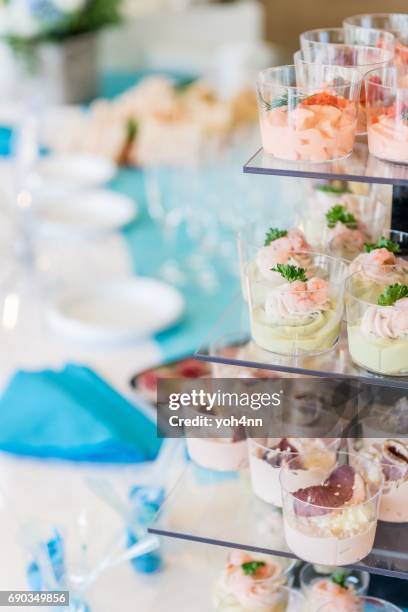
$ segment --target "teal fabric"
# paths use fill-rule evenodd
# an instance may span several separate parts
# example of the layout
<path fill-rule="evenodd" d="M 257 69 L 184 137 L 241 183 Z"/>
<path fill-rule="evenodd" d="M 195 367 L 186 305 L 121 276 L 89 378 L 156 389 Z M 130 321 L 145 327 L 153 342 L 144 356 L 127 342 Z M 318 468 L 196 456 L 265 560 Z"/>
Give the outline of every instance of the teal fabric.
<path fill-rule="evenodd" d="M 143 461 L 153 459 L 160 448 L 155 425 L 89 369 L 69 364 L 62 372 L 45 371 L 35 373 L 17 372 L 0 401 L 0 450 L 28 456 L 107 462 L 116 461 Z M 185 316 L 176 326 L 156 336 L 163 362 L 191 354 L 205 342 L 212 326 L 230 301 L 237 288 L 237 280 L 227 276 L 219 280 L 222 288 L 216 295 L 200 291 L 195 285 L 182 289 L 186 304 Z M 138 205 L 140 214 L 136 222 L 124 230 L 123 234 L 127 242 L 135 274 L 156 276 L 167 255 L 164 251 L 161 231 L 148 216 L 143 171 L 135 169 L 122 169 L 111 185 L 112 189 L 130 196 Z M 132 74 L 116 74 L 102 79 L 101 90 L 106 97 L 117 95 L 142 78 L 146 73 Z M 182 262 L 192 250 L 194 246 L 185 234 L 181 232 L 173 255 Z M 12 132 L 6 128 L 0 130 L 0 155 L 9 155 Z M 237 324 L 229 318 L 230 332 Z"/>
<path fill-rule="evenodd" d="M 79 461 L 117 462 L 141 462 L 155 459 L 161 444 L 157 438 L 155 424 L 90 369 L 69 364 L 61 371 L 45 370 L 41 372 L 19 372 L 13 377 L 0 401 L 0 450 L 31 457 L 65 459 Z"/>

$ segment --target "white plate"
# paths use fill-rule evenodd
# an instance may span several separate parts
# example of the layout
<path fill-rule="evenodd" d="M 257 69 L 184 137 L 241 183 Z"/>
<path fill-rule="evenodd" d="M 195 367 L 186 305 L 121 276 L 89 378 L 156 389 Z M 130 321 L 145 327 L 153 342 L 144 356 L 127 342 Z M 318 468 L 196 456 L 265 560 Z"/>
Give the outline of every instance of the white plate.
<path fill-rule="evenodd" d="M 137 205 L 127 196 L 107 190 L 101 190 L 81 191 L 62 198 L 47 198 L 43 201 L 38 202 L 36 209 L 37 217 L 43 230 L 49 234 L 58 235 L 62 234 L 89 235 L 115 231 L 126 226 L 136 218 L 138 213 Z"/>
<path fill-rule="evenodd" d="M 110 160 L 104 157 L 100 156 L 78 154 L 76 155 L 50 155 L 43 158 L 37 165 L 37 171 L 43 179 L 82 186 L 95 187 L 100 186 L 107 183 L 115 176 L 117 169 L 116 165 Z"/>
<path fill-rule="evenodd" d="M 141 277 L 112 281 L 77 289 L 61 294 L 54 299 L 47 311 L 48 321 L 52 328 L 74 340 L 81 340 L 93 343 L 101 343 L 116 344 L 143 339 L 169 327 L 179 320 L 184 310 L 184 301 L 180 293 L 172 287 L 154 279 Z"/>

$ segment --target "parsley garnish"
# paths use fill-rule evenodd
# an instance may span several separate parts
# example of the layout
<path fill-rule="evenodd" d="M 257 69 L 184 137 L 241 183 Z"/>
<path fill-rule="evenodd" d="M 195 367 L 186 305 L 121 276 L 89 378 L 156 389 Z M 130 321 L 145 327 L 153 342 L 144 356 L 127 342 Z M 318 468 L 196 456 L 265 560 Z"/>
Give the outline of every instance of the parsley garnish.
<path fill-rule="evenodd" d="M 381 306 L 390 306 L 394 304 L 397 300 L 408 297 L 408 285 L 396 283 L 387 287 L 383 292 L 377 299 L 377 304 Z"/>
<path fill-rule="evenodd" d="M 407 121 L 408 121 L 408 109 L 406 110 L 404 110 L 401 115 L 402 120 Z"/>
<path fill-rule="evenodd" d="M 397 243 L 382 236 L 376 243 L 366 243 L 364 246 L 365 251 L 368 253 L 376 249 L 384 248 L 393 253 L 400 253 L 400 245 Z"/>
<path fill-rule="evenodd" d="M 134 118 L 130 118 L 127 123 L 126 125 L 127 137 L 128 142 L 133 142 L 136 137 L 137 137 L 138 131 L 138 123 Z"/>
<path fill-rule="evenodd" d="M 267 111 L 284 106 L 289 106 L 289 97 L 286 91 L 281 97 L 275 98 L 270 102 L 267 102 L 260 94 L 260 100 Z M 296 107 L 304 98 L 303 94 L 299 94 L 290 96 L 290 101 L 291 105 Z"/>
<path fill-rule="evenodd" d="M 274 241 L 287 235 L 287 230 L 280 230 L 277 228 L 269 228 L 269 229 L 266 234 L 264 245 L 268 246 Z"/>
<path fill-rule="evenodd" d="M 265 566 L 266 564 L 265 562 L 261 561 L 251 561 L 242 564 L 242 568 L 245 575 L 251 576 L 255 575 L 258 569 Z"/>
<path fill-rule="evenodd" d="M 332 207 L 326 214 L 327 225 L 331 230 L 335 227 L 338 222 L 348 226 L 349 227 L 354 229 L 357 228 L 357 221 L 353 214 L 349 213 L 344 206 L 339 204 Z"/>
<path fill-rule="evenodd" d="M 278 264 L 270 271 L 274 271 L 279 273 L 290 283 L 298 280 L 303 282 L 307 282 L 306 271 L 304 268 L 299 267 L 288 264 Z"/>
<path fill-rule="evenodd" d="M 174 90 L 178 93 L 183 93 L 188 89 L 197 81 L 196 77 L 187 77 L 182 79 L 181 79 L 174 83 Z"/>
<path fill-rule="evenodd" d="M 343 588 L 347 589 L 348 588 L 346 584 L 347 575 L 349 574 L 343 570 L 336 570 L 331 576 L 331 578 L 332 582 L 338 585 Z"/>
<path fill-rule="evenodd" d="M 349 189 L 347 187 L 331 185 L 329 184 L 319 184 L 315 186 L 316 191 L 317 190 L 326 193 L 338 194 L 339 195 L 346 193 L 350 193 Z"/>

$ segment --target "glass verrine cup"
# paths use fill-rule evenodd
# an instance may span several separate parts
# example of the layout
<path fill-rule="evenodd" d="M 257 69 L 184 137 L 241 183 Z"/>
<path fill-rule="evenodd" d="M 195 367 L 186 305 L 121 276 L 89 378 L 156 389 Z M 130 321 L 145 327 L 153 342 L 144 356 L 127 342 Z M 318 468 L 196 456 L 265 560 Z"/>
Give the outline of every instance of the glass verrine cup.
<path fill-rule="evenodd" d="M 209 414 L 221 416 L 226 413 L 218 406 L 213 407 L 211 413 L 207 412 L 206 407 L 198 408 L 189 407 L 183 407 L 183 419 L 191 419 L 191 421 L 184 421 L 184 432 L 188 453 L 192 461 L 200 467 L 219 472 L 231 472 L 246 469 L 248 465 L 248 454 L 245 428 L 241 425 L 226 427 L 221 430 L 214 429 L 212 436 L 206 435 L 205 429 L 211 429 L 203 420 Z M 190 388 L 187 384 L 186 389 Z"/>
<path fill-rule="evenodd" d="M 282 465 L 280 479 L 282 492 L 284 529 L 287 544 L 294 554 L 307 562 L 333 566 L 339 566 L 357 563 L 369 554 L 373 546 L 378 518 L 378 506 L 383 483 L 381 470 L 367 461 L 359 461 L 357 466 L 351 453 L 339 452 L 336 465 L 330 475 L 311 486 L 303 481 L 303 470 L 298 468 L 307 460 L 301 455 Z"/>
<path fill-rule="evenodd" d="M 375 196 L 361 196 L 350 194 L 342 197 L 342 202 L 334 205 L 325 213 L 325 228 L 322 235 L 326 241 L 327 254 L 350 262 L 363 252 L 365 243 L 375 243 L 384 234 L 387 221 L 388 207 Z"/>
<path fill-rule="evenodd" d="M 294 252 L 291 260 L 297 264 L 271 264 L 271 276 L 269 280 L 261 279 L 253 272 L 253 268 L 247 267 L 246 271 L 249 300 L 248 304 L 251 326 L 251 334 L 255 343 L 262 348 L 277 354 L 288 355 L 308 355 L 321 353 L 334 347 L 339 337 L 343 308 L 344 281 L 347 273 L 346 263 L 324 255 L 307 251 Z M 303 262 L 301 267 L 298 262 Z"/>
<path fill-rule="evenodd" d="M 406 68 L 390 67 L 371 71 L 365 75 L 367 122 L 368 146 L 371 154 L 381 159 L 399 163 L 408 164 L 408 74 Z"/>
<path fill-rule="evenodd" d="M 240 268 L 241 287 L 244 299 L 248 300 L 248 294 L 246 285 L 245 270 L 248 264 L 254 263 L 258 268 L 259 274 L 269 276 L 269 259 L 267 256 L 268 252 L 277 251 L 280 247 L 284 248 L 288 255 L 295 250 L 303 249 L 306 250 L 310 248 L 301 230 L 290 224 L 289 219 L 275 218 L 266 218 L 264 224 L 257 223 L 239 232 L 237 238 L 238 251 Z"/>
<path fill-rule="evenodd" d="M 367 594 L 370 581 L 370 573 L 356 569 L 350 570 L 344 568 L 327 571 L 322 568 L 311 564 L 307 564 L 302 567 L 299 577 L 301 588 L 307 602 L 307 610 L 310 612 L 317 612 L 323 604 L 338 602 L 340 601 L 345 604 L 350 603 L 350 605 L 356 601 L 357 597 Z"/>
<path fill-rule="evenodd" d="M 286 610 L 290 612 L 301 612 L 301 608 L 287 606 L 298 601 L 304 602 L 303 596 L 298 600 L 290 588 L 294 580 L 294 571 L 297 564 L 297 560 L 291 560 L 260 553 L 251 553 L 237 550 L 229 553 L 225 568 L 215 585 L 213 596 L 216 610 L 233 610 L 245 612 L 250 609 L 256 612 L 282 612 Z"/>
<path fill-rule="evenodd" d="M 248 441 L 249 463 L 252 489 L 256 496 L 265 502 L 281 508 L 282 502 L 280 479 L 281 466 L 297 456 L 299 450 L 308 449 L 309 453 L 307 457 L 311 461 L 303 466 L 305 480 L 311 484 L 319 482 L 331 472 L 336 462 L 336 452 L 340 444 L 340 438 L 300 438 L 296 439 L 292 438 L 250 438 Z"/>
<path fill-rule="evenodd" d="M 361 14 L 348 17 L 343 21 L 343 25 L 346 30 L 350 32 L 356 32 L 360 34 L 361 29 L 373 28 L 387 31 L 393 34 L 395 38 L 395 63 L 404 65 L 408 64 L 408 14 L 394 13 L 373 13 L 371 14 Z"/>
<path fill-rule="evenodd" d="M 361 457 L 381 466 L 384 478 L 384 486 L 380 500 L 379 515 L 379 520 L 386 522 L 399 523 L 408 522 L 408 447 L 407 440 L 403 438 L 385 439 L 379 438 L 348 439 L 349 449 L 356 453 L 357 457 Z"/>
<path fill-rule="evenodd" d="M 360 84 L 360 78 L 357 71 L 344 70 L 343 67 L 311 65 L 298 76 L 294 65 L 266 69 L 258 75 L 257 86 L 258 102 L 262 143 L 265 152 L 279 159 L 298 161 L 323 162 L 344 158 L 352 152 L 356 130 L 357 112 Z"/>
<path fill-rule="evenodd" d="M 394 57 L 394 51 L 387 48 L 358 44 L 352 44 L 346 31 L 341 28 L 331 28 L 307 31 L 300 36 L 302 55 L 297 59 L 306 62 L 350 67 L 356 69 L 362 79 L 367 72 L 374 69 L 392 65 Z M 366 134 L 365 91 L 363 86 L 360 91 L 360 96 L 358 110 L 358 117 L 357 134 Z"/>
<path fill-rule="evenodd" d="M 357 608 L 363 612 L 403 612 L 400 608 L 391 603 L 381 599 L 375 597 L 369 596 L 364 596 L 359 598 L 358 602 L 359 608 Z M 316 612 L 333 612 L 333 603 L 328 603 L 319 608 Z"/>
<path fill-rule="evenodd" d="M 353 273 L 346 281 L 346 309 L 349 352 L 354 363 L 368 371 L 383 375 L 408 376 L 408 269 L 399 265 L 380 265 L 376 266 L 364 264 L 359 271 Z"/>

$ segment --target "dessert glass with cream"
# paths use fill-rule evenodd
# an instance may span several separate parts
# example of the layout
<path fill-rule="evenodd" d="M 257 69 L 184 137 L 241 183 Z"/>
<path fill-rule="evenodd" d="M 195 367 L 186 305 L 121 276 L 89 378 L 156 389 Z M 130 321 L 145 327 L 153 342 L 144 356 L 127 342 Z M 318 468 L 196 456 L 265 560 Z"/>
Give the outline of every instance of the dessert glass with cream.
<path fill-rule="evenodd" d="M 261 554 L 249 553 L 238 551 L 232 551 L 229 556 L 226 567 L 220 579 L 215 586 L 213 598 L 217 612 L 302 612 L 304 599 L 302 594 L 286 586 L 292 582 L 293 563 L 285 566 L 285 561 L 274 557 Z"/>
<path fill-rule="evenodd" d="M 307 202 L 300 212 L 299 217 L 299 228 L 303 230 L 307 240 L 315 250 L 326 249 L 332 238 L 336 238 L 332 246 L 333 253 L 329 248 L 328 253 L 347 260 L 353 254 L 346 251 L 343 247 L 343 239 L 336 236 L 344 233 L 338 230 L 348 228 L 346 227 L 328 228 L 328 222 L 326 216 L 331 209 L 336 206 L 341 206 L 356 218 L 357 223 L 362 226 L 364 233 L 370 236 L 370 241 L 374 241 L 380 236 L 384 229 L 387 221 L 387 208 L 382 196 L 376 188 L 372 188 L 366 193 L 357 193 L 354 184 L 350 184 L 344 181 L 311 180 L 307 181 Z M 349 244 L 349 240 L 345 240 L 346 244 Z M 345 231 L 346 237 L 349 232 Z"/>
<path fill-rule="evenodd" d="M 368 145 L 370 154 L 383 160 L 404 164 L 408 164 L 408 75 L 406 66 L 402 68 L 392 67 L 373 70 L 366 74 L 365 79 L 367 118 L 367 125 Z"/>
<path fill-rule="evenodd" d="M 386 522 L 399 523 L 408 522 L 408 441 L 404 439 L 363 439 L 349 439 L 349 446 L 355 452 L 357 456 L 373 462 L 377 466 L 381 467 L 384 478 L 384 485 L 381 497 L 379 511 L 379 520 Z"/>
<path fill-rule="evenodd" d="M 340 67 L 311 64 L 299 73 L 294 65 L 270 68 L 259 73 L 257 84 L 257 90 L 262 142 L 265 153 L 284 160 L 318 162 L 332 161 L 346 157 L 352 152 L 355 138 L 357 118 L 357 108 L 360 85 L 359 75 L 357 71 Z"/>
<path fill-rule="evenodd" d="M 397 376 L 408 376 L 408 269 L 397 266 L 372 266 L 364 265 L 363 270 L 354 273 L 346 281 L 347 327 L 348 335 L 348 344 L 351 357 L 355 364 L 377 374 Z M 380 252 L 378 257 L 386 257 L 388 252 L 384 249 L 385 253 Z M 367 277 L 371 277 L 372 281 L 367 283 Z"/>
<path fill-rule="evenodd" d="M 408 268 L 408 233 L 392 230 L 385 230 L 375 242 L 369 242 L 364 245 L 364 252 L 360 253 L 351 263 L 349 269 L 351 275 L 358 272 L 360 276 L 355 277 L 354 286 L 359 289 L 359 294 L 361 298 L 367 292 L 370 297 L 374 291 L 391 283 L 403 282 L 405 273 Z"/>
<path fill-rule="evenodd" d="M 201 467 L 211 470 L 225 472 L 242 470 L 247 468 L 248 464 L 248 456 L 247 441 L 245 429 L 242 425 L 229 428 L 224 428 L 222 432 L 223 436 L 206 437 L 200 434 L 199 427 L 192 425 L 184 425 L 184 432 L 188 453 L 192 461 Z M 206 408 L 201 409 L 183 408 L 184 416 L 192 419 L 197 418 L 206 414 Z M 217 410 L 213 409 L 212 414 L 217 414 Z"/>
<path fill-rule="evenodd" d="M 343 25 L 346 30 L 350 32 L 354 31 L 359 33 L 363 30 L 369 28 L 379 29 L 393 34 L 395 38 L 395 65 L 408 65 L 408 14 L 398 13 L 373 13 L 371 14 L 361 14 L 348 17 L 343 21 Z"/>
<path fill-rule="evenodd" d="M 369 573 L 359 570 L 348 570 L 343 568 L 331 569 L 331 571 L 325 571 L 311 564 L 305 564 L 301 570 L 299 577 L 302 591 L 306 600 L 305 612 L 318 612 L 322 605 L 327 604 L 331 604 L 334 611 L 346 612 L 349 610 L 353 610 L 360 596 L 365 595 L 369 587 L 370 577 Z"/>
<path fill-rule="evenodd" d="M 302 471 L 299 467 L 299 456 L 282 465 L 280 477 L 282 493 L 284 527 L 286 542 L 294 554 L 306 561 L 323 565 L 338 566 L 356 563 L 368 555 L 373 547 L 378 517 L 378 508 L 383 483 L 381 469 L 360 458 L 358 465 L 353 464 L 353 455 L 340 451 L 337 458 L 337 463 L 330 475 L 322 479 L 320 483 L 307 487 L 302 486 Z M 300 456 L 301 462 L 306 461 Z"/>
<path fill-rule="evenodd" d="M 400 608 L 387 601 L 370 596 L 363 596 L 358 598 L 356 604 L 352 607 L 344 608 L 340 608 L 340 612 L 403 612 Z M 316 611 L 318 612 L 333 612 L 338 609 L 333 607 L 333 603 L 325 604 Z"/>
<path fill-rule="evenodd" d="M 304 251 L 299 251 L 293 254 L 293 259 L 298 262 L 304 260 L 304 266 L 278 263 L 270 267 L 271 281 L 260 281 L 251 273 L 251 269 L 247 268 L 247 284 L 249 296 L 249 307 L 252 338 L 258 346 L 272 352 L 285 355 L 318 354 L 333 348 L 338 340 L 343 312 L 343 293 L 347 267 L 345 263 L 325 255 Z"/>
<path fill-rule="evenodd" d="M 384 230 L 387 210 L 386 206 L 378 200 L 371 200 L 367 197 L 354 195 L 348 198 L 344 198 L 344 204 L 336 204 L 329 209 L 325 215 L 326 225 L 327 252 L 331 255 L 350 262 L 356 258 L 364 249 L 365 243 L 375 243 L 380 237 Z"/>
<path fill-rule="evenodd" d="M 296 265 L 308 265 L 308 260 L 303 257 L 294 258 L 297 252 L 311 250 L 310 246 L 301 230 L 294 227 L 289 227 L 280 221 L 270 219 L 268 224 L 263 227 L 257 225 L 238 234 L 238 251 L 239 255 L 241 283 L 244 299 L 248 301 L 248 291 L 246 278 L 247 274 L 267 286 L 271 283 L 280 283 L 280 276 L 272 272 L 270 268 L 279 263 L 288 263 Z"/>
<path fill-rule="evenodd" d="M 330 28 L 307 31 L 303 33 L 300 38 L 302 55 L 298 59 L 306 62 L 333 65 L 352 68 L 358 71 L 360 78 L 364 77 L 367 72 L 374 69 L 392 65 L 394 57 L 394 52 L 392 48 L 385 48 L 369 45 L 367 41 L 362 44 L 353 44 L 353 40 L 343 28 Z M 365 103 L 365 90 L 361 87 L 358 104 L 358 113 L 357 134 L 365 134 L 367 130 Z M 383 32 L 378 31 L 378 36 L 387 35 Z"/>
<path fill-rule="evenodd" d="M 282 507 L 282 500 L 280 480 L 281 466 L 301 453 L 306 462 L 302 466 L 302 486 L 309 486 L 321 482 L 332 470 L 336 462 L 336 452 L 340 443 L 340 439 L 306 438 L 278 438 L 256 439 L 248 439 L 249 463 L 252 489 L 256 496 L 264 501 L 277 507 Z"/>

